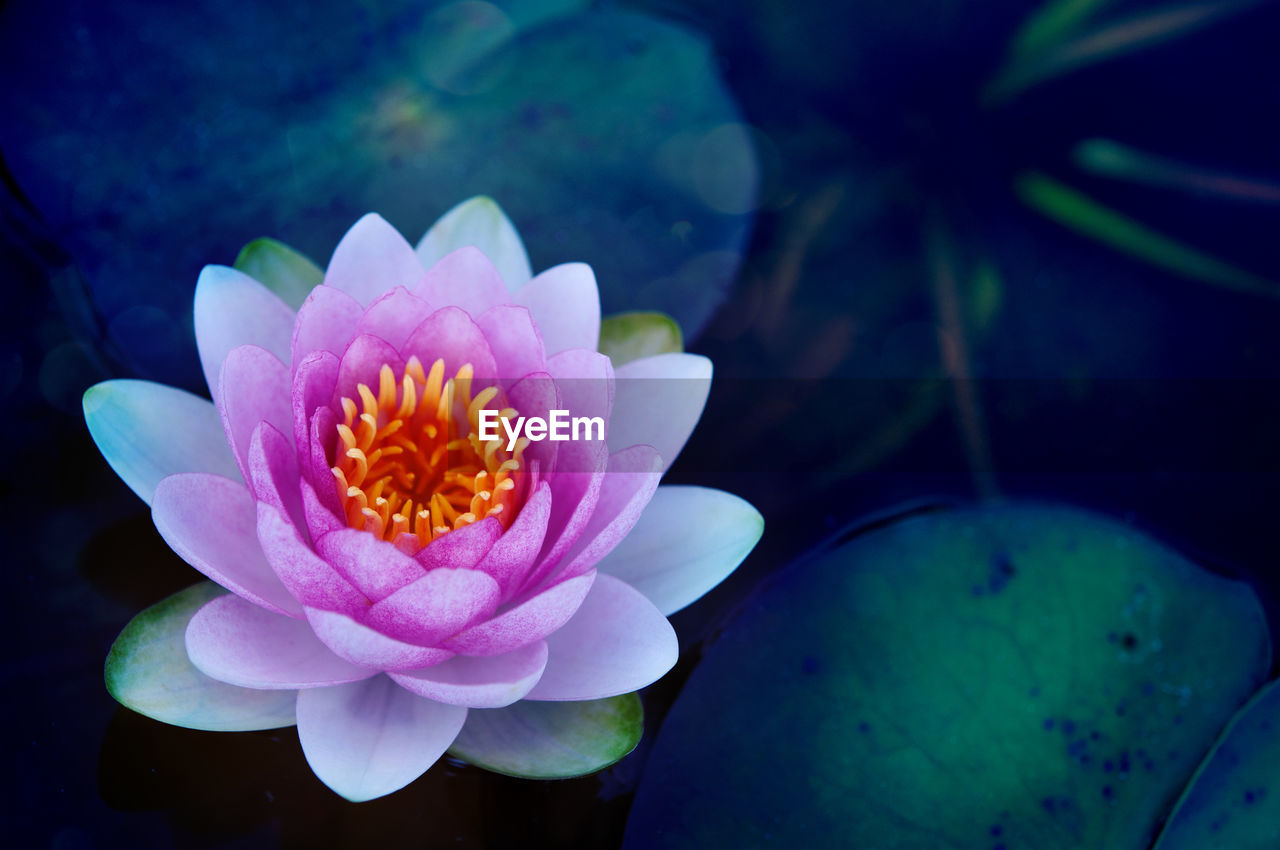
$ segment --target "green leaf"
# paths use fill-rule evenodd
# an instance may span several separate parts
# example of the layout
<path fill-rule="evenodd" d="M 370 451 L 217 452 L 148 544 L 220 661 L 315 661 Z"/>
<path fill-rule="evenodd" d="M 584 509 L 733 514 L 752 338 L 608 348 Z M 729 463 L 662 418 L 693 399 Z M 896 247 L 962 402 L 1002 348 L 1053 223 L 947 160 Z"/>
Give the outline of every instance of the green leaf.
<path fill-rule="evenodd" d="M 1071 509 L 1011 505 L 922 515 L 864 534 L 785 573 L 709 647 L 665 720 L 632 808 L 626 846 L 700 847 L 840 846 L 894 850 L 990 850 L 994 847 L 1145 849 L 1229 718 L 1259 685 L 1270 670 L 1270 643 L 1260 603 L 1246 586 L 1210 574 L 1126 526 Z"/>
<path fill-rule="evenodd" d="M 1280 286 L 1182 244 L 1098 203 L 1090 198 L 1041 174 L 1028 172 L 1019 178 L 1016 188 L 1021 199 L 1035 210 L 1069 228 L 1120 251 L 1182 276 L 1253 294 L 1280 297 Z"/>
<path fill-rule="evenodd" d="M 527 253 L 515 227 L 497 203 L 488 197 L 478 196 L 463 202 L 447 212 L 429 229 L 417 246 L 417 253 L 424 266 L 429 267 L 454 250 L 468 246 L 478 247 L 497 268 L 509 290 L 515 291 L 531 279 L 532 273 Z"/>
<path fill-rule="evenodd" d="M 185 630 L 192 616 L 205 603 L 227 592 L 212 582 L 202 582 L 177 593 L 141 612 L 128 623 L 112 646 L 105 664 L 106 687 L 113 697 L 128 708 L 171 725 L 211 731 L 245 731 L 293 726 L 295 722 L 296 691 L 246 689 L 222 683 L 203 674 L 190 663 L 185 646 Z"/>
<path fill-rule="evenodd" d="M 1208 850 L 1213 847 L 1228 850 L 1273 850 L 1280 845 L 1280 683 L 1271 683 L 1237 716 L 1179 804 L 1154 850 Z"/>
<path fill-rule="evenodd" d="M 279 241 L 263 237 L 248 243 L 240 252 L 233 267 L 251 276 L 269 288 L 291 307 L 295 309 L 300 307 L 312 289 L 323 282 L 324 273 L 315 263 L 305 256 Z"/>
<path fill-rule="evenodd" d="M 502 709 L 471 709 L 462 731 L 448 751 L 451 755 L 492 771 L 517 777 L 545 779 L 574 777 L 601 770 L 617 762 L 633 750 L 643 732 L 643 709 L 638 696 L 632 693 L 605 699 L 577 702 L 551 702 L 524 700 Z"/>
<path fill-rule="evenodd" d="M 671 316 L 657 312 L 629 312 L 606 317 L 601 324 L 599 350 L 610 357 L 615 367 L 634 360 L 658 354 L 683 351 L 683 340 L 679 325 Z"/>

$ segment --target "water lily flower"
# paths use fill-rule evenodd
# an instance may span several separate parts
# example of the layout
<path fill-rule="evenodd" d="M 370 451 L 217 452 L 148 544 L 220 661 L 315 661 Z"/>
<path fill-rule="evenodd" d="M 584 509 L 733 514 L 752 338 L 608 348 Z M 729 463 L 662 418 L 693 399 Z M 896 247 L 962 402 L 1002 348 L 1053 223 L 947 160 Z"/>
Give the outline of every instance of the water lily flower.
<path fill-rule="evenodd" d="M 116 379 L 91 388 L 83 402 L 90 432 L 109 464 L 151 508 L 156 529 L 175 552 L 223 589 L 199 585 L 149 609 L 122 633 L 108 662 L 108 686 L 126 704 L 170 723 L 220 731 L 296 725 L 305 757 L 321 781 L 349 800 L 365 800 L 391 793 L 417 778 L 450 747 L 464 758 L 522 775 L 563 775 L 597 768 L 623 753 L 539 771 L 548 727 L 563 731 L 588 714 L 546 714 L 633 692 L 660 678 L 677 660 L 677 640 L 666 616 L 697 599 L 735 568 L 759 539 L 763 520 L 748 503 L 718 490 L 658 484 L 701 416 L 712 373 L 707 358 L 671 350 L 618 363 L 599 350 L 602 326 L 596 281 L 588 265 L 567 263 L 532 276 L 524 247 L 507 217 L 489 199 L 472 199 L 449 212 L 413 247 L 381 217 L 367 214 L 342 237 L 324 274 L 282 248 L 257 266 L 271 287 L 238 269 L 211 265 L 200 274 L 193 303 L 196 341 L 213 402 L 157 383 Z M 604 423 L 604 432 L 567 440 L 479 438 L 479 416 L 488 409 L 510 420 L 562 412 Z"/>

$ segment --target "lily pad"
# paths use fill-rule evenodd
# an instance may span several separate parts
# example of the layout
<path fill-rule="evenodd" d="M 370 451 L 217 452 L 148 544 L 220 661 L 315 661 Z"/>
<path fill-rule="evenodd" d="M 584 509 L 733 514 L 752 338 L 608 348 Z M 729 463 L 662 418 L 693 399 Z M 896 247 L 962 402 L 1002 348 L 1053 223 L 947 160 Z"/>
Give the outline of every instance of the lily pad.
<path fill-rule="evenodd" d="M 893 850 L 950 848 L 1145 848 L 1227 720 L 1263 680 L 1270 666 L 1270 645 L 1262 610 L 1248 587 L 1211 575 L 1128 527 L 1076 510 L 1005 506 L 921 515 L 856 538 L 789 570 L 710 647 L 668 716 L 653 749 L 628 824 L 627 847 L 851 846 Z"/>
<path fill-rule="evenodd" d="M 106 660 L 105 675 L 107 689 L 116 700 L 137 712 L 169 724 L 208 731 L 246 731 L 294 726 L 297 691 L 250 690 L 218 682 L 197 670 L 186 655 L 184 635 L 191 616 L 208 601 L 227 592 L 213 582 L 202 582 L 179 592 L 144 610 L 129 622 L 113 644 Z"/>
<path fill-rule="evenodd" d="M 449 750 L 450 754 L 489 770 L 517 777 L 548 779 L 573 777 L 601 770 L 615 763 L 632 751 L 639 741 L 643 730 L 643 710 L 638 696 L 632 693 L 610 698 L 578 702 L 547 702 L 524 700 L 502 709 L 474 709 L 469 712 L 465 726 Z"/>
<path fill-rule="evenodd" d="M 570 2 L 318 4 L 299 14 L 293 6 L 266 4 L 247 10 L 204 1 L 177 7 L 135 1 L 91 6 L 57 2 L 11 4 L 0 40 L 0 74 L 14 83 L 0 91 L 0 146 L 24 193 L 84 272 L 90 304 L 72 305 L 101 317 L 109 330 L 118 314 L 144 306 L 157 323 L 182 326 L 201 265 L 230 262 L 247 240 L 270 234 L 324 265 L 345 230 L 366 212 L 377 211 L 415 242 L 438 216 L 471 196 L 490 195 L 512 217 L 538 270 L 570 260 L 588 262 L 597 274 L 605 312 L 660 308 L 695 335 L 721 303 L 735 275 L 751 222 L 758 167 L 738 109 L 722 83 L 707 41 L 680 27 L 649 17 Z M 197 387 L 198 363 L 189 333 L 157 352 L 153 335 L 110 334 L 109 342 L 141 376 Z M 710 187 L 692 171 L 666 168 L 676 148 L 713 157 L 720 167 Z M 726 212 L 725 185 L 734 191 Z"/>
<path fill-rule="evenodd" d="M 1280 845 L 1280 684 L 1273 683 L 1261 692 L 1237 717 L 1218 746 L 1197 775 L 1194 783 L 1176 809 L 1154 850 L 1273 850 Z"/>

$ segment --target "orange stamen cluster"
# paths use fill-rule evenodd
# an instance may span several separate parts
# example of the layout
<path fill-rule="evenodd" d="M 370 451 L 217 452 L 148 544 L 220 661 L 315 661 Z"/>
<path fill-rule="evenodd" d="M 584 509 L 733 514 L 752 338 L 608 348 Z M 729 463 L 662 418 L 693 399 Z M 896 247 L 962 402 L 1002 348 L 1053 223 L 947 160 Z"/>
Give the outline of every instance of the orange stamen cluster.
<path fill-rule="evenodd" d="M 522 456 L 528 440 L 522 437 L 508 453 L 505 438 L 480 442 L 478 416 L 501 392 L 495 385 L 471 396 L 472 365 L 463 365 L 454 377 L 444 380 L 444 361 L 438 359 L 425 374 L 418 358 L 411 357 L 398 381 L 390 365 L 381 366 L 377 394 L 365 384 L 357 385 L 359 399 L 342 398 L 343 421 L 339 424 L 333 472 L 348 525 L 372 533 L 411 554 L 442 535 L 488 517 L 495 517 L 508 528 L 519 508 Z M 514 409 L 501 409 L 500 417 L 516 417 Z"/>

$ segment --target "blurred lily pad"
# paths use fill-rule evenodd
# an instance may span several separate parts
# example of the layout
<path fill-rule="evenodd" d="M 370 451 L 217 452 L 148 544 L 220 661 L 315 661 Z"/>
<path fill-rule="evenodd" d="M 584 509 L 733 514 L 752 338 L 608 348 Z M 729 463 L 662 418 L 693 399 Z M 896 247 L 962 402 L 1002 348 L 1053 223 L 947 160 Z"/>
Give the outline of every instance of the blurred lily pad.
<path fill-rule="evenodd" d="M 917 516 L 857 538 L 789 570 L 710 647 L 668 716 L 650 758 L 628 824 L 627 847 L 848 846 L 895 850 L 911 848 L 1146 848 L 1216 736 L 1270 670 L 1270 644 L 1261 608 L 1250 589 L 1207 573 L 1125 526 L 1071 509 L 1007 506 Z"/>
<path fill-rule="evenodd" d="M 414 242 L 439 215 L 470 196 L 490 195 L 507 211 L 523 237 L 536 270 L 565 261 L 585 261 L 595 268 L 606 313 L 641 308 L 668 312 L 693 336 L 726 296 L 748 234 L 757 175 L 755 152 L 704 40 L 678 26 L 638 14 L 584 8 L 578 2 L 418 3 L 227 6 L 210 2 L 165 7 L 138 1 L 106 5 L 28 2 L 8 3 L 0 36 L 0 73 L 13 83 L 0 92 L 0 145 L 21 189 L 78 262 L 88 282 L 88 296 L 106 328 L 122 311 L 143 306 L 179 325 L 189 314 L 196 274 L 206 262 L 230 263 L 247 240 L 269 234 L 324 265 L 345 229 L 366 211 L 378 211 Z M 135 336 L 108 339 L 142 376 L 195 386 L 199 383 L 193 342 L 187 334 L 159 353 Z M 716 184 L 709 187 L 692 172 L 668 169 L 660 153 L 671 140 L 716 154 Z M 691 280 L 682 269 L 711 269 Z"/>
<path fill-rule="evenodd" d="M 683 351 L 683 340 L 679 325 L 670 316 L 652 312 L 632 312 L 607 317 L 602 321 L 599 346 L 601 352 L 609 356 L 615 366 L 634 360 L 659 354 Z"/>
<path fill-rule="evenodd" d="M 1168 824 L 1154 850 L 1268 850 L 1280 846 L 1280 685 L 1271 684 L 1240 713 L 1198 775 Z"/>

